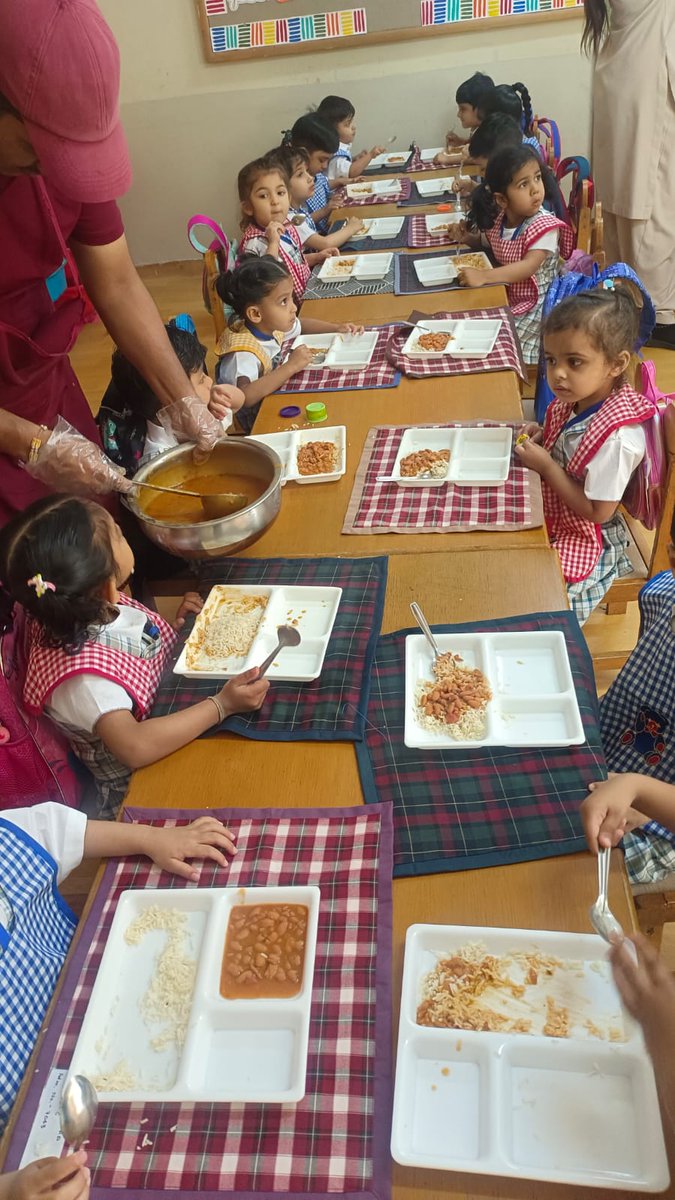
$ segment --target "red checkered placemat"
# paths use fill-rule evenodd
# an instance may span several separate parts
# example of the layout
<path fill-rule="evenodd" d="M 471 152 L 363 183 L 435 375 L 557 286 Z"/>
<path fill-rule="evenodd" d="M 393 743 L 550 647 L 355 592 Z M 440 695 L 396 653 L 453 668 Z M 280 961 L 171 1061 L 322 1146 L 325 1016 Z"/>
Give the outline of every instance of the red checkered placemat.
<path fill-rule="evenodd" d="M 409 248 L 434 248 L 438 249 L 443 246 L 448 247 L 457 243 L 449 243 L 448 234 L 445 230 L 435 234 L 430 234 L 427 229 L 425 215 L 416 214 L 409 217 L 407 230 L 408 238 L 407 244 Z"/>
<path fill-rule="evenodd" d="M 185 1199 L 282 1195 L 304 1198 L 340 1195 L 387 1200 L 390 1194 L 391 1016 L 391 911 L 392 833 L 391 805 L 328 809 L 208 810 L 235 832 L 238 850 L 227 871 L 210 862 L 196 862 L 201 887 L 317 884 L 321 890 L 305 1098 L 297 1104 L 101 1103 L 87 1149 L 96 1200 L 144 1196 L 157 1200 L 168 1191 Z M 110 863 L 67 968 L 63 984 L 9 1148 L 6 1169 L 17 1167 L 51 1068 L 67 1068 L 79 1034 L 119 896 L 126 888 L 194 887 L 141 859 Z M 198 811 L 127 809 L 124 818 L 165 825 L 196 819 Z"/>
<path fill-rule="evenodd" d="M 491 307 L 458 312 L 412 313 L 410 321 L 422 320 L 501 319 L 502 323 L 495 345 L 489 356 L 482 358 L 454 357 L 444 355 L 427 358 L 406 357 L 401 351 L 410 334 L 409 326 L 400 327 L 390 340 L 387 352 L 393 364 L 408 377 L 417 378 L 508 370 L 514 370 L 523 380 L 528 379 L 512 315 L 507 307 Z"/>
<path fill-rule="evenodd" d="M 338 190 L 335 195 L 339 202 L 340 207 L 397 203 L 401 199 L 407 199 L 411 192 L 411 179 L 401 177 L 398 181 L 400 185 L 399 191 L 380 195 L 366 195 L 359 197 L 349 197 L 345 188 Z"/>
<path fill-rule="evenodd" d="M 487 488 L 456 487 L 452 485 L 429 487 L 402 487 L 394 483 L 376 483 L 378 475 L 391 475 L 405 426 L 379 426 L 371 429 L 367 435 L 342 530 L 343 534 L 415 533 L 452 532 L 493 529 L 499 531 L 531 528 L 543 525 L 543 508 L 539 475 L 525 468 L 513 457 L 508 479 L 499 486 Z M 476 421 L 464 424 L 469 426 L 492 427 L 509 425 L 505 422 Z M 422 425 L 415 428 L 461 428 L 462 422 L 436 425 Z M 513 425 L 514 433 L 521 425 Z"/>
<path fill-rule="evenodd" d="M 291 377 L 282 388 L 278 389 L 278 394 L 385 388 L 396 386 L 400 380 L 400 372 L 388 356 L 388 347 L 393 334 L 397 327 L 395 322 L 378 327 L 380 333 L 370 362 L 367 367 L 360 370 L 342 371 L 328 370 L 324 371 L 312 370 L 305 370 Z M 284 358 L 290 352 L 290 347 Z"/>

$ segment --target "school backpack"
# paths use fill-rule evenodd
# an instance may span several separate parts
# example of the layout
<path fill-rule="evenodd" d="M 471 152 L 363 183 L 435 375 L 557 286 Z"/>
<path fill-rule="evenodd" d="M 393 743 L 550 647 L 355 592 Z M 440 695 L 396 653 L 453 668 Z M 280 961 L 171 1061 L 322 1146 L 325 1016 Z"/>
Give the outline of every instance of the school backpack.
<path fill-rule="evenodd" d="M 554 278 L 546 294 L 542 314 L 542 325 L 553 308 L 563 300 L 580 292 L 600 286 L 606 280 L 623 278 L 629 280 L 642 292 L 643 304 L 640 316 L 637 350 L 647 341 L 654 327 L 656 315 L 653 303 L 643 284 L 633 270 L 626 263 L 614 263 L 601 272 L 596 263 L 591 262 L 589 274 L 576 271 L 566 272 Z M 548 385 L 542 341 L 540 352 L 535 399 L 535 415 L 537 422 L 542 423 L 547 409 L 553 399 L 553 394 Z"/>
<path fill-rule="evenodd" d="M 642 426 L 645 434 L 646 448 L 645 456 L 631 478 L 629 485 L 622 502 L 628 513 L 650 530 L 657 527 L 662 513 L 667 472 L 667 458 L 663 428 L 663 409 L 675 400 L 675 396 L 663 394 L 657 387 L 655 379 L 656 371 L 655 364 L 650 360 L 642 360 L 638 365 L 634 389 L 654 403 L 654 416 Z"/>
<path fill-rule="evenodd" d="M 78 808 L 85 789 L 71 762 L 68 743 L 46 717 L 29 715 L 24 708 L 22 698 L 26 659 L 26 616 L 19 605 L 12 606 L 11 599 L 0 589 L 0 713 L 0 810 L 29 806 L 48 801 L 54 801 Z"/>
<path fill-rule="evenodd" d="M 535 117 L 533 125 L 535 135 L 538 139 L 544 152 L 545 160 L 552 170 L 556 171 L 561 159 L 561 138 L 559 128 L 554 119 L 543 117 Z"/>
<path fill-rule="evenodd" d="M 556 178 L 560 184 L 569 177 L 570 191 L 567 203 L 568 219 L 575 229 L 578 228 L 579 216 L 582 208 L 587 207 L 592 210 L 595 202 L 594 185 L 589 160 L 580 155 L 566 157 L 559 161 L 555 168 Z"/>
<path fill-rule="evenodd" d="M 187 226 L 188 239 L 192 248 L 202 255 L 204 262 L 202 274 L 202 295 L 205 309 L 213 316 L 214 304 L 219 304 L 223 308 L 226 321 L 232 312 L 218 297 L 213 286 L 214 264 L 217 273 L 222 273 L 235 268 L 237 256 L 238 243 L 229 239 L 219 223 L 203 214 L 195 214 L 189 220 Z M 207 229 L 210 240 L 205 244 L 198 235 L 197 230 Z"/>

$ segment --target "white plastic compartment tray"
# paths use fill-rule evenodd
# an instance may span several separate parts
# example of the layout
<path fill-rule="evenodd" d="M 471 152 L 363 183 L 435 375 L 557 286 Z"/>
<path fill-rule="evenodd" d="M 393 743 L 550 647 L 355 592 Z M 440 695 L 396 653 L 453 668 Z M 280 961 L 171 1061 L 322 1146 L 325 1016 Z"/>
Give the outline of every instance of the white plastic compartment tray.
<path fill-rule="evenodd" d="M 410 357 L 431 358 L 448 357 L 487 358 L 493 350 L 502 325 L 501 319 L 448 319 L 438 320 L 425 318 L 419 322 L 420 328 L 412 330 L 402 348 L 402 353 Z M 440 350 L 426 349 L 419 346 L 419 336 L 429 332 L 447 332 L 452 336 L 445 349 Z"/>
<path fill-rule="evenodd" d="M 331 334 L 300 335 L 293 341 L 292 348 L 304 345 L 326 352 L 322 362 L 312 361 L 305 370 L 360 370 L 368 365 L 376 347 L 379 334 L 379 330 L 367 330 L 360 334 Z"/>
<path fill-rule="evenodd" d="M 440 195 L 446 192 L 452 192 L 455 180 L 455 176 L 444 176 L 431 179 L 419 179 L 414 182 L 420 195 L 425 196 L 431 196 Z"/>
<path fill-rule="evenodd" d="M 427 255 L 413 260 L 414 269 L 420 283 L 424 286 L 436 286 L 453 282 L 456 280 L 458 272 L 453 257 L 449 256 L 438 258 Z"/>
<path fill-rule="evenodd" d="M 585 737 L 563 632 L 554 630 L 505 633 L 435 634 L 441 653 L 449 651 L 462 657 L 462 666 L 480 669 L 489 681 L 493 696 L 486 709 L 484 735 L 476 739 L 456 739 L 449 734 L 428 730 L 417 719 L 415 696 L 417 684 L 424 680 L 433 681 L 432 654 L 423 634 L 406 636 L 405 667 L 405 718 L 404 741 L 406 746 L 430 750 L 473 748 L 484 746 L 554 747 L 584 744 Z"/>
<path fill-rule="evenodd" d="M 353 277 L 359 279 L 377 279 L 384 278 L 390 268 L 393 257 L 393 253 L 374 253 L 359 255 L 335 256 L 325 259 L 318 273 L 319 279 L 336 282 L 347 280 Z M 351 264 L 348 270 L 341 269 L 341 264 L 346 261 Z"/>
<path fill-rule="evenodd" d="M 313 586 L 275 586 L 248 584 L 244 585 L 217 585 L 213 587 L 173 670 L 175 674 L 201 679 L 223 679 L 237 674 L 259 664 L 272 652 L 278 641 L 277 626 L 295 621 L 303 639 L 299 646 L 282 648 L 268 670 L 269 679 L 280 681 L 310 682 L 320 675 L 342 592 L 341 588 Z M 263 618 L 247 655 L 226 658 L 207 669 L 187 668 L 187 649 L 196 639 L 218 605 L 223 591 L 269 596 Z"/>
<path fill-rule="evenodd" d="M 346 186 L 346 193 L 349 198 L 362 200 L 369 196 L 398 195 L 402 190 L 400 178 L 393 179 L 375 179 L 359 183 L 355 182 Z"/>
<path fill-rule="evenodd" d="M 259 441 L 274 450 L 282 461 L 282 486 L 289 481 L 301 484 L 332 482 L 342 477 L 346 469 L 346 426 L 300 430 L 293 430 L 267 435 L 249 435 L 250 440 Z M 297 451 L 300 446 L 313 441 L 331 441 L 337 447 L 338 453 L 336 471 L 329 473 L 301 476 L 297 468 Z"/>
<path fill-rule="evenodd" d="M 425 217 L 425 225 L 427 233 L 440 236 L 448 231 L 446 228 L 449 224 L 455 224 L 464 220 L 466 215 L 463 211 L 458 209 L 458 210 L 434 214 L 427 214 Z"/>
<path fill-rule="evenodd" d="M 320 893 L 317 887 L 153 889 L 138 889 L 122 892 L 70 1066 L 70 1073 L 93 1077 L 112 1070 L 124 1058 L 138 1077 L 138 1087 L 125 1092 L 98 1090 L 99 1099 L 108 1102 L 154 1101 L 291 1103 L 301 1100 L 305 1092 L 309 1024 Z M 236 904 L 297 903 L 309 907 L 304 973 L 299 995 L 287 1000 L 226 1000 L 219 993 L 220 972 L 230 911 Z M 198 965 L 185 1043 L 180 1050 L 174 1043 L 162 1051 L 153 1050 L 149 1042 L 163 1027 L 147 1026 L 138 1006 L 154 974 L 156 960 L 166 944 L 166 933 L 160 929 L 147 933 L 137 945 L 127 945 L 123 934 L 134 919 L 153 906 L 186 914 L 190 950 Z"/>
<path fill-rule="evenodd" d="M 365 170 L 367 171 L 391 166 L 401 170 L 408 163 L 412 152 L 409 150 L 403 150 L 387 152 L 381 154 L 372 159 Z"/>
<path fill-rule="evenodd" d="M 397 237 L 402 228 L 405 218 L 403 217 L 385 217 L 381 218 L 368 218 L 364 219 L 363 224 L 365 228 L 363 232 L 355 234 L 350 240 L 355 241 L 369 237 L 375 239 L 385 239 Z"/>
<path fill-rule="evenodd" d="M 440 153 L 445 151 L 445 147 L 439 147 L 420 149 L 420 156 L 421 160 L 426 162 L 431 161 Z"/>
<path fill-rule="evenodd" d="M 462 487 L 483 487 L 498 486 L 507 479 L 510 470 L 513 432 L 512 427 L 487 427 L 429 428 L 410 427 L 402 434 L 391 478 L 401 486 L 425 487 L 442 486 L 450 483 Z M 400 474 L 401 460 L 409 454 L 424 449 L 451 451 L 447 475 L 441 478 L 405 477 Z"/>
<path fill-rule="evenodd" d="M 595 935 L 418 924 L 408 928 L 406 937 L 391 1143 L 392 1158 L 404 1165 L 605 1188 L 634 1192 L 660 1192 L 668 1186 L 669 1175 L 653 1072 L 639 1028 L 622 1010 L 609 968 L 606 945 Z M 550 985 L 556 999 L 581 1015 L 581 1023 L 572 1026 L 570 1039 L 558 1039 L 532 1034 L 510 1034 L 424 1027 L 415 1023 L 422 981 L 438 960 L 471 943 L 481 943 L 489 953 L 536 952 L 581 964 L 579 971 L 566 972 Z M 582 1025 L 586 1018 L 602 1027 L 611 1015 L 628 1038 L 623 1044 L 596 1039 Z"/>

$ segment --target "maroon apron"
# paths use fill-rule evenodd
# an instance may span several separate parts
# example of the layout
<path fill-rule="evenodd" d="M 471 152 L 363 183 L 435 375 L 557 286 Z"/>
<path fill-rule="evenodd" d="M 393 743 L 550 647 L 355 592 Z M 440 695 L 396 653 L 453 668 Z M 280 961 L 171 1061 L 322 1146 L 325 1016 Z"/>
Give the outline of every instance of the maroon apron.
<path fill-rule="evenodd" d="M 60 414 L 87 438 L 100 444 L 98 429 L 68 357 L 87 315 L 87 299 L 44 182 L 39 176 L 19 177 L 8 182 L 0 195 L 0 257 L 6 261 L 10 254 L 28 264 L 31 278 L 19 286 L 0 294 L 0 407 L 26 420 L 52 428 Z M 14 459 L 0 452 L 0 526 L 34 500 L 48 494 L 48 489 L 29 475 Z"/>

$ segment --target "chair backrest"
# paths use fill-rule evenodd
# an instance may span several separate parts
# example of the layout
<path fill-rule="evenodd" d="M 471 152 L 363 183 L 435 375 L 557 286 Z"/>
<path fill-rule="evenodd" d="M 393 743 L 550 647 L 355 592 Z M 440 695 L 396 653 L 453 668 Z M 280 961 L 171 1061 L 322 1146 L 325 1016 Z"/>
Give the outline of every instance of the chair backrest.
<path fill-rule="evenodd" d="M 236 261 L 236 244 L 229 239 L 219 223 L 204 214 L 194 214 L 187 223 L 187 232 L 190 245 L 203 257 L 202 292 L 205 308 L 213 317 L 215 342 L 217 343 L 226 326 L 226 312 L 222 301 L 218 295 L 216 285 L 219 274 L 233 268 Z M 203 243 L 201 238 L 205 229 L 207 231 L 208 243 Z"/>
<path fill-rule="evenodd" d="M 561 136 L 557 124 L 553 119 L 545 117 L 535 117 L 533 123 L 534 134 L 538 139 L 544 150 L 545 160 L 552 170 L 556 170 L 561 159 Z"/>

